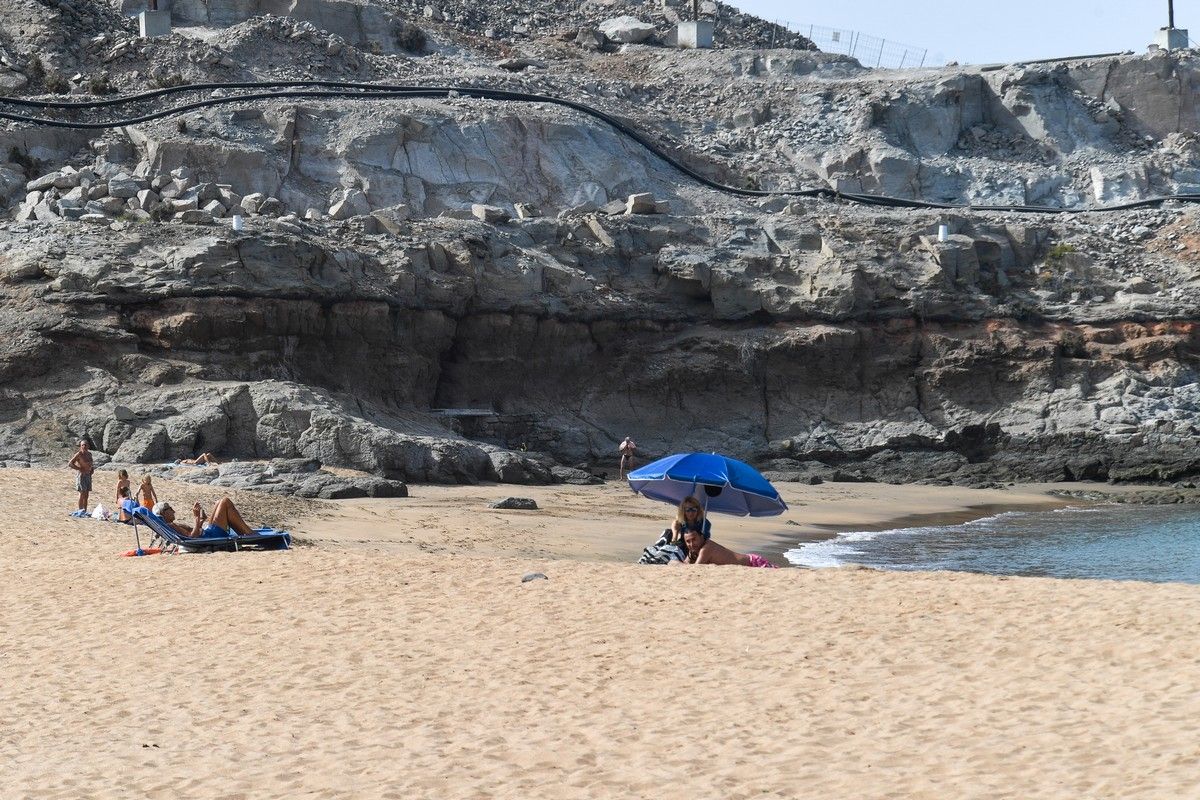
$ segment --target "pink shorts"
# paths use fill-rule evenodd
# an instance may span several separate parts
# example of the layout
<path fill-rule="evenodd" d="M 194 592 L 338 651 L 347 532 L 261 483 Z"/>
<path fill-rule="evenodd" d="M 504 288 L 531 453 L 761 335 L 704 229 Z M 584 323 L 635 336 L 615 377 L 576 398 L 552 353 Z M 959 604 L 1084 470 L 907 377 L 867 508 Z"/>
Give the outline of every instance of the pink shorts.
<path fill-rule="evenodd" d="M 757 568 L 765 568 L 776 569 L 776 566 L 757 554 L 748 554 L 749 566 Z"/>

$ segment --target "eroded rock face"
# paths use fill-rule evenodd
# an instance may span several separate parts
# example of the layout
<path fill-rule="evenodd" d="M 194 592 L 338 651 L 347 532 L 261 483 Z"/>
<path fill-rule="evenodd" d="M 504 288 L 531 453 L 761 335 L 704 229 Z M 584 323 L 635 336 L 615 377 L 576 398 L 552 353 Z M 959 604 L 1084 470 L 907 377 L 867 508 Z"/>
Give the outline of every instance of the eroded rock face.
<path fill-rule="evenodd" d="M 1200 220 L 1188 212 L 1147 212 L 1102 232 L 1078 222 L 1018 217 L 843 210 L 831 217 L 822 203 L 796 204 L 769 211 L 737 202 L 696 217 L 578 213 L 492 225 L 471 219 L 399 220 L 402 232 L 366 234 L 343 222 L 282 233 L 262 224 L 237 234 L 221 226 L 202 236 L 168 225 L 92 232 L 71 223 L 29 224 L 0 264 L 5 349 L 0 358 L 0 460 L 14 464 L 52 459 L 80 435 L 120 462 L 161 462 L 207 450 L 241 458 L 311 459 L 399 480 L 534 483 L 590 478 L 555 465 L 607 459 L 620 436 L 633 431 L 647 454 L 706 448 L 773 464 L 782 472 L 802 474 L 813 461 L 862 479 L 983 481 L 1023 478 L 1172 479 L 1195 472 L 1197 390 L 1194 263 L 1174 254 L 1200 233 Z M 432 409 L 481 409 L 453 422 Z M 935 229 L 947 222 L 953 233 L 939 242 Z"/>
<path fill-rule="evenodd" d="M 384 481 L 593 481 L 586 465 L 611 460 L 616 441 L 632 432 L 649 455 L 707 448 L 761 462 L 796 478 L 985 481 L 1020 478 L 1174 479 L 1194 473 L 1200 221 L 1182 208 L 1098 217 L 888 210 L 778 197 L 751 201 L 702 189 L 603 124 L 558 107 L 450 100 L 274 102 L 204 111 L 103 135 L 0 130 L 0 192 L 15 217 L 0 224 L 0 463 L 56 462 L 79 436 L 91 437 L 101 457 L 132 463 L 165 462 L 200 452 L 358 468 Z M 580 49 L 570 31 L 551 42 L 523 42 L 536 61 L 513 75 L 459 43 L 422 59 L 362 55 L 378 32 L 262 18 L 205 43 L 97 36 L 84 55 L 126 76 L 186 60 L 190 78 L 264 75 L 260 46 L 337 75 L 444 83 L 446 76 L 583 98 L 635 122 L 709 175 L 787 187 L 824 181 L 843 190 L 973 203 L 1033 203 L 1080 207 L 1200 185 L 1200 153 L 1190 101 L 1169 87 L 1191 84 L 1193 56 L 880 76 L 845 58 L 790 50 L 674 53 L 648 47 Z M 303 6 L 207 4 L 186 13 L 238 15 Z M 304 492 L 348 491 L 306 478 Z M 259 481 L 234 469 L 221 480 Z"/>
<path fill-rule="evenodd" d="M 196 170 L 198 179 L 224 183 L 243 196 L 256 192 L 279 198 L 285 206 L 299 213 L 310 207 L 325 209 L 338 220 L 401 204 L 421 216 L 435 216 L 447 210 L 470 209 L 472 205 L 513 206 L 517 203 L 560 209 L 591 203 L 595 207 L 646 189 L 663 199 L 675 200 L 674 182 L 649 153 L 602 125 L 585 124 L 574 114 L 544 108 L 534 117 L 512 104 L 452 105 L 427 100 L 401 109 L 392 104 L 348 104 L 340 108 L 276 105 L 251 115 L 217 111 L 204 115 L 208 124 L 193 134 L 182 135 L 170 124 L 149 126 L 131 132 L 140 154 L 154 172 L 166 172 L 185 164 Z M 345 201 L 348 192 L 358 199 L 356 205 Z"/>

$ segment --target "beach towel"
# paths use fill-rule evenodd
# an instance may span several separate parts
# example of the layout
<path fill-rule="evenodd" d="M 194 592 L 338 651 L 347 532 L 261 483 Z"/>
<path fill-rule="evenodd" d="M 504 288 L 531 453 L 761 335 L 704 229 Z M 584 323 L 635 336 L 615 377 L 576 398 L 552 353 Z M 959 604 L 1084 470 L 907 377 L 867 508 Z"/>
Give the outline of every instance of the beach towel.
<path fill-rule="evenodd" d="M 764 568 L 777 569 L 778 567 L 771 563 L 761 556 L 756 554 L 748 554 L 749 566 L 756 568 Z"/>
<path fill-rule="evenodd" d="M 671 542 L 672 529 L 665 529 L 657 541 L 652 545 L 645 548 L 637 563 L 664 565 L 672 561 L 685 561 L 687 557 L 687 551 L 685 547 Z"/>

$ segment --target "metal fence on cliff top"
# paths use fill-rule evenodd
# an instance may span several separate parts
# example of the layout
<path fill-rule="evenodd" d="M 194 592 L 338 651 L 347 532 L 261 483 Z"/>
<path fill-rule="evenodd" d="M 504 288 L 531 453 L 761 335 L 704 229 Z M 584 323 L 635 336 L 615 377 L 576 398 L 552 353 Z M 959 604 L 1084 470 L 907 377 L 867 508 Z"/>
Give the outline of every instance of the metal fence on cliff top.
<path fill-rule="evenodd" d="M 890 69 L 923 67 L 929 54 L 927 48 L 915 47 L 850 30 L 830 28 L 814 25 L 807 25 L 775 20 L 775 24 L 791 32 L 805 36 L 824 52 L 843 54 L 856 58 L 864 66 Z"/>

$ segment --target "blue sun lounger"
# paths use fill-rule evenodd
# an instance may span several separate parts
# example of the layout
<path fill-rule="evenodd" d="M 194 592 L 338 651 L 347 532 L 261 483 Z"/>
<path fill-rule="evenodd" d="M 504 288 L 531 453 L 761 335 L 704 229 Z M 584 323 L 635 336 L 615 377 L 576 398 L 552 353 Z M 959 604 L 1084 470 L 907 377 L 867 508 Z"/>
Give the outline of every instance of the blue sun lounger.
<path fill-rule="evenodd" d="M 153 534 L 155 539 L 161 540 L 164 545 L 191 552 L 238 551 L 245 549 L 273 550 L 278 549 L 291 549 L 291 533 L 270 528 L 256 528 L 252 535 L 244 536 L 231 532 L 223 535 L 194 537 L 184 536 L 164 520 L 150 510 L 140 506 L 133 510 L 133 516 L 136 521 L 147 526 Z"/>

